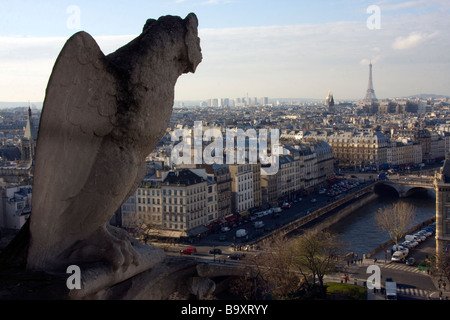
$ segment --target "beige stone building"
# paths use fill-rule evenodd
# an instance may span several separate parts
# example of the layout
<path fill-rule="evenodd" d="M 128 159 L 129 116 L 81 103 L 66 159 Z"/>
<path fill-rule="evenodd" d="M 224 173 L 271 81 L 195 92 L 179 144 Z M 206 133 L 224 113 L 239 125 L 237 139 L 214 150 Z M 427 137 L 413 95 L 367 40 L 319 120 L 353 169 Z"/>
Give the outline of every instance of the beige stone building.
<path fill-rule="evenodd" d="M 258 163 L 256 164 L 252 164 L 253 178 L 253 197 L 254 207 L 258 207 L 262 205 L 261 181 L 261 165 L 262 164 Z"/>
<path fill-rule="evenodd" d="M 217 184 L 217 193 L 218 215 L 219 218 L 224 218 L 232 214 L 232 204 L 231 181 L 232 183 L 231 174 L 228 165 L 224 164 L 213 164 L 211 165 L 203 164 L 201 165 L 197 165 L 197 168 L 205 169 L 208 175 L 212 175 L 214 179 Z"/>
<path fill-rule="evenodd" d="M 232 212 L 240 214 L 245 212 L 249 209 L 254 207 L 254 202 L 253 175 L 253 171 L 252 164 L 233 164 L 228 166 L 230 171 L 232 182 L 231 186 L 232 196 Z"/>
<path fill-rule="evenodd" d="M 208 180 L 203 177 L 196 174 L 187 168 L 182 170 L 160 171 L 157 176 L 144 180 L 133 196 L 130 197 L 122 206 L 122 223 L 124 227 L 136 228 L 143 224 L 155 229 L 160 236 L 177 238 L 182 237 L 192 237 L 207 231 L 206 227 L 213 219 L 217 219 L 217 186 L 213 180 L 208 186 Z"/>
<path fill-rule="evenodd" d="M 300 190 L 300 163 L 298 153 L 297 153 L 296 157 L 289 155 L 284 155 L 279 157 L 279 170 L 277 175 L 278 193 L 278 199 L 283 198 L 290 200 L 292 199 L 296 191 Z"/>
<path fill-rule="evenodd" d="M 335 160 L 339 161 L 340 164 L 352 166 L 357 166 L 371 164 L 378 166 L 387 162 L 387 154 L 388 142 L 384 133 L 371 130 L 355 130 L 353 131 L 336 131 L 325 132 L 309 131 L 303 133 L 302 138 L 306 141 L 313 141 L 324 140 L 332 147 Z"/>
<path fill-rule="evenodd" d="M 279 193 L 278 192 L 278 175 L 265 175 L 261 176 L 261 186 L 262 202 L 263 204 L 268 203 L 272 205 L 273 206 L 277 206 Z"/>

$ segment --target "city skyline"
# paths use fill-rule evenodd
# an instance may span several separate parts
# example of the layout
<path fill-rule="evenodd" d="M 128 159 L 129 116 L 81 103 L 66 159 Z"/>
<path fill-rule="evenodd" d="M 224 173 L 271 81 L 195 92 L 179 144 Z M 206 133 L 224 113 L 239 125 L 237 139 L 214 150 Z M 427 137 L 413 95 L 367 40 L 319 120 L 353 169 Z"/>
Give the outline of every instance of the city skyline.
<path fill-rule="evenodd" d="M 92 34 L 106 55 L 127 43 L 140 33 L 147 18 L 156 18 L 166 14 L 185 16 L 191 11 L 197 14 L 199 21 L 199 32 L 204 59 L 194 75 L 184 75 L 177 83 L 175 100 L 188 101 L 215 98 L 259 97 L 324 99 L 330 89 L 336 100 L 362 100 L 366 93 L 369 62 L 373 63 L 373 86 L 379 99 L 420 94 L 450 95 L 450 64 L 448 39 L 450 27 L 450 3 L 442 0 L 393 1 L 389 0 L 369 1 L 350 0 L 311 2 L 305 1 L 174 0 L 156 1 L 146 4 L 130 1 L 125 4 L 118 1 L 99 1 L 91 2 L 83 1 L 44 1 L 37 3 L 24 1 L 0 2 L 4 9 L 0 17 L 0 66 L 3 71 L 0 77 L 0 101 L 43 101 L 47 82 L 57 56 L 68 37 L 81 29 Z"/>

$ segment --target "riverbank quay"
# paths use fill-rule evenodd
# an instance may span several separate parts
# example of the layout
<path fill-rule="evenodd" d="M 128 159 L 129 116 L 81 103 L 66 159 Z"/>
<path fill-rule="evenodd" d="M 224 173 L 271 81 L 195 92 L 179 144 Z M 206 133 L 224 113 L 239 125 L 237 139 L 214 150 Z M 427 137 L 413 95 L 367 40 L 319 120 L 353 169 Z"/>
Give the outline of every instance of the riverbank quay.
<path fill-rule="evenodd" d="M 314 210 L 303 216 L 277 228 L 253 241 L 248 243 L 251 244 L 263 243 L 265 240 L 269 240 L 278 236 L 285 236 L 289 237 L 298 233 L 307 228 L 309 229 L 314 228 L 323 230 L 360 208 L 369 202 L 377 198 L 379 196 L 373 191 L 374 181 L 359 190 L 353 192 L 334 200 L 329 203 Z"/>

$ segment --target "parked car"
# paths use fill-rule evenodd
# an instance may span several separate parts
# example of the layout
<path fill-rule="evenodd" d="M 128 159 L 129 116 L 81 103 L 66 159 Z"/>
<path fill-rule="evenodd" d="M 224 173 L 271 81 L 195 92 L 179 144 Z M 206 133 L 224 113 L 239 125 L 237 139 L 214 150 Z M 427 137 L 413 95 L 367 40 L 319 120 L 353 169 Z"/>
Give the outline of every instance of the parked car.
<path fill-rule="evenodd" d="M 403 261 L 406 256 L 402 251 L 398 251 L 394 252 L 394 253 L 391 258 L 391 261 L 395 262 L 399 262 Z"/>
<path fill-rule="evenodd" d="M 401 245 L 410 249 L 412 249 L 416 247 L 419 243 L 416 241 L 405 241 L 401 243 Z"/>
<path fill-rule="evenodd" d="M 428 238 L 429 237 L 434 233 L 426 229 L 424 229 L 420 231 L 421 234 Z"/>
<path fill-rule="evenodd" d="M 218 255 L 222 254 L 222 253 L 221 249 L 215 248 L 217 249 L 212 249 L 208 252 L 211 254 L 220 254 Z"/>
<path fill-rule="evenodd" d="M 416 240 L 422 242 L 426 240 L 426 237 L 423 235 L 419 233 L 415 233 L 414 235 L 416 238 Z"/>
<path fill-rule="evenodd" d="M 393 245 L 392 249 L 395 251 L 400 251 L 404 253 L 406 255 L 410 254 L 409 253 L 409 249 L 406 247 L 404 247 L 400 245 L 396 246 L 398 245 Z"/>

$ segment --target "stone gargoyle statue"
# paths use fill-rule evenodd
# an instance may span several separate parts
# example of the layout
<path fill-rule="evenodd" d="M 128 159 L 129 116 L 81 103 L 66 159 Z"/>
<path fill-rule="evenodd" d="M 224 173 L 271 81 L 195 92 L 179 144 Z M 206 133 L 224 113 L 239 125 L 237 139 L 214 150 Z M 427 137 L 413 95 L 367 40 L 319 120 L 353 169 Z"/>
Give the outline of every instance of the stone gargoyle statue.
<path fill-rule="evenodd" d="M 110 265 L 112 270 L 124 269 L 140 263 L 140 256 L 127 233 L 109 225 L 109 221 L 120 206 L 136 190 L 146 173 L 145 158 L 150 154 L 167 129 L 172 112 L 175 86 L 180 75 L 195 71 L 202 59 L 196 14 L 191 13 L 185 19 L 169 16 L 148 20 L 141 35 L 115 52 L 105 56 L 93 38 L 85 32 L 76 33 L 67 41 L 55 63 L 47 88 L 40 124 L 35 161 L 32 206 L 30 221 L 30 240 L 27 259 L 27 270 L 58 270 L 70 264 L 102 261 Z"/>

